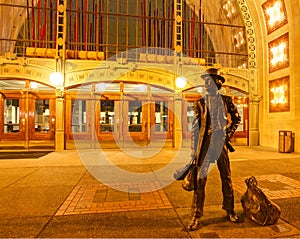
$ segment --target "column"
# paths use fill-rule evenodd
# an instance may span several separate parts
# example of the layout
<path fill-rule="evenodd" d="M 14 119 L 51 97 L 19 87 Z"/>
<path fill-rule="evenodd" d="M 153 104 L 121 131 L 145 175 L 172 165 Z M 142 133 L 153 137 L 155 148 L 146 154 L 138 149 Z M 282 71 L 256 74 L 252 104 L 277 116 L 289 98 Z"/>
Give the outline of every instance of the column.
<path fill-rule="evenodd" d="M 182 146 L 182 123 L 181 125 L 182 119 L 182 107 L 183 99 L 181 94 L 177 93 L 176 92 L 174 99 L 174 136 L 173 140 L 174 148 L 177 149 L 181 148 Z"/>
<path fill-rule="evenodd" d="M 261 96 L 257 95 L 250 95 L 249 102 L 249 146 L 259 146 L 260 142 L 259 141 L 259 133 L 260 135 L 259 128 L 259 104 L 262 98 Z"/>
<path fill-rule="evenodd" d="M 56 93 L 56 116 L 55 135 L 55 151 L 63 151 L 64 149 L 64 102 L 63 91 L 59 90 L 57 90 Z"/>

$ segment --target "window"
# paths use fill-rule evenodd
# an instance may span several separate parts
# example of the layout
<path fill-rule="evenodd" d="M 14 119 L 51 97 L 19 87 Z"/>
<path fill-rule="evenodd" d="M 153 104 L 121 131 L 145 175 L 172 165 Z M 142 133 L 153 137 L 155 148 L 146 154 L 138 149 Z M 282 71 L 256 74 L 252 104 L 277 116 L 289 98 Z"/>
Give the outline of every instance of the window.
<path fill-rule="evenodd" d="M 106 132 L 114 132 L 114 101 L 108 100 L 103 100 L 105 101 L 101 101 L 100 118 L 100 131 L 101 133 Z"/>
<path fill-rule="evenodd" d="M 168 102 L 160 101 L 156 101 L 155 104 L 155 131 L 158 132 L 167 132 L 168 130 Z"/>
<path fill-rule="evenodd" d="M 35 131 L 38 132 L 48 132 L 50 129 L 50 114 L 49 103 L 49 99 L 41 99 L 35 101 Z"/>
<path fill-rule="evenodd" d="M 194 118 L 194 102 L 187 102 L 187 131 L 190 132 L 192 131 L 192 125 Z"/>
<path fill-rule="evenodd" d="M 72 122 L 71 126 L 72 128 L 72 132 L 85 132 L 87 131 L 86 122 L 86 101 L 84 100 L 73 100 L 72 103 Z"/>
<path fill-rule="evenodd" d="M 20 112 L 19 103 L 19 99 L 5 99 L 4 102 L 4 133 L 14 133 L 19 132 L 19 118 Z"/>
<path fill-rule="evenodd" d="M 142 102 L 140 101 L 129 101 L 128 108 L 128 131 L 131 132 L 142 132 Z"/>

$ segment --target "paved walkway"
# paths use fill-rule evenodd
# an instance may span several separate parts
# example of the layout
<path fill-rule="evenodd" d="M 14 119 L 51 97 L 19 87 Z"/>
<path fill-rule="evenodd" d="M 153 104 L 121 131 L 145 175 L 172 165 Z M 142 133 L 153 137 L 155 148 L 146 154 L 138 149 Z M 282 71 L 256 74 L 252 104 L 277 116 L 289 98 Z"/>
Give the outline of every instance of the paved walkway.
<path fill-rule="evenodd" d="M 225 213 L 221 208 L 222 198 L 220 181 L 217 168 L 213 168 L 208 177 L 207 194 L 203 219 L 203 227 L 199 230 L 192 232 L 186 231 L 186 225 L 190 219 L 190 208 L 192 197 L 192 192 L 186 192 L 181 187 L 180 181 L 174 181 L 172 177 L 173 171 L 184 164 L 190 152 L 187 148 L 179 152 L 171 149 L 142 151 L 130 150 L 123 152 L 119 150 L 108 150 L 102 151 L 94 150 L 54 152 L 39 158 L 25 159 L 0 159 L 0 237 L 79 238 L 105 238 L 109 237 L 120 238 L 256 238 L 300 238 L 300 154 L 279 153 L 274 150 L 260 147 L 246 147 L 238 146 L 235 153 L 230 153 L 231 159 L 232 176 L 235 192 L 235 208 L 240 217 L 240 223 L 236 224 L 228 222 L 225 217 Z M 243 214 L 240 199 L 246 188 L 244 180 L 252 174 L 257 177 L 259 185 L 268 196 L 281 207 L 282 211 L 280 220 L 276 225 L 263 227 L 249 221 Z"/>

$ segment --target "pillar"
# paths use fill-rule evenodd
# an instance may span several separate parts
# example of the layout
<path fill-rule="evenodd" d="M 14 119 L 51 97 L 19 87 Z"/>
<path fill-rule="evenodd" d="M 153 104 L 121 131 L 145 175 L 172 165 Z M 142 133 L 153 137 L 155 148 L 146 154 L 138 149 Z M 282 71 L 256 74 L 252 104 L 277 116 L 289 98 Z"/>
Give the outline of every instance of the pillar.
<path fill-rule="evenodd" d="M 181 94 L 177 93 L 175 96 L 174 101 L 174 129 L 173 140 L 174 148 L 177 149 L 181 148 L 182 146 L 182 107 L 183 99 Z"/>
<path fill-rule="evenodd" d="M 57 90 L 56 95 L 56 115 L 55 134 L 55 151 L 63 151 L 64 149 L 64 103 L 63 92 L 59 90 Z"/>
<path fill-rule="evenodd" d="M 259 104 L 261 100 L 261 96 L 257 95 L 251 95 L 249 99 L 249 146 L 259 146 L 260 142 L 259 141 L 259 133 L 260 135 L 259 128 Z"/>

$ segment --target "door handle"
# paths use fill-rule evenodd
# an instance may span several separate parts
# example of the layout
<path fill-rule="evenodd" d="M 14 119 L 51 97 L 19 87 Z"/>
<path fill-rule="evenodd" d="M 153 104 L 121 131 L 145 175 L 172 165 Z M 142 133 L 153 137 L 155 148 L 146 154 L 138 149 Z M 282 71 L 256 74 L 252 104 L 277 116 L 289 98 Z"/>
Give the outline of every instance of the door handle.
<path fill-rule="evenodd" d="M 25 131 L 25 127 L 26 119 L 24 118 L 22 118 L 21 123 L 21 127 L 20 131 L 24 132 Z"/>
<path fill-rule="evenodd" d="M 54 116 L 51 120 L 52 127 L 54 128 L 55 124 L 55 120 Z"/>

